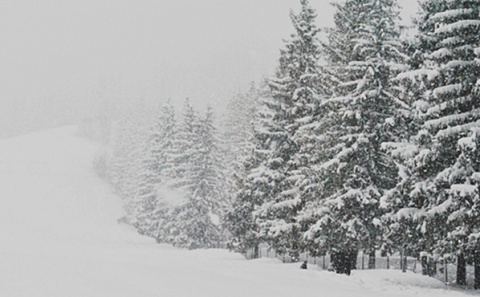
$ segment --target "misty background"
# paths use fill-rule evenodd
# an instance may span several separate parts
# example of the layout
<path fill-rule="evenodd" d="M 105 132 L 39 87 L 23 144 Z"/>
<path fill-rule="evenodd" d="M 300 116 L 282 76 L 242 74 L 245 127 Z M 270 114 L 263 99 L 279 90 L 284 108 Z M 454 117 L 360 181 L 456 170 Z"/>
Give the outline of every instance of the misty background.
<path fill-rule="evenodd" d="M 1 0 L 0 8 L 0 138 L 16 135 L 52 127 L 75 124 L 85 118 L 107 111 L 123 111 L 136 104 L 159 104 L 168 100 L 179 107 L 187 96 L 195 107 L 200 107 L 209 104 L 220 111 L 235 93 L 247 89 L 251 83 L 273 74 L 283 42 L 293 31 L 289 17 L 290 9 L 298 10 L 300 6 L 298 0 L 248 0 L 236 1 L 214 0 L 135 0 L 42 0 Z M 318 13 L 319 28 L 333 25 L 333 10 L 329 1 L 318 0 L 311 3 Z M 406 25 L 411 24 L 411 18 L 417 7 L 417 0 L 399 1 L 403 7 L 402 18 Z"/>

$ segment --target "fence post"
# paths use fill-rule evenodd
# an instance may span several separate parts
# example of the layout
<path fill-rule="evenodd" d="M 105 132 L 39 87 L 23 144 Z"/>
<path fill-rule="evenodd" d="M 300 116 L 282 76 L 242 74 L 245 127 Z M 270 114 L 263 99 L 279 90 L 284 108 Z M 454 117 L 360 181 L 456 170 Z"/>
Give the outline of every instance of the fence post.
<path fill-rule="evenodd" d="M 403 272 L 403 247 L 400 251 L 400 268 Z"/>
<path fill-rule="evenodd" d="M 448 263 L 446 258 L 444 258 L 444 267 L 445 279 L 445 283 L 448 284 Z"/>
<path fill-rule="evenodd" d="M 459 285 L 466 285 L 466 263 L 465 256 L 462 250 L 457 255 L 457 276 L 456 283 Z"/>
<path fill-rule="evenodd" d="M 428 267 L 427 256 L 427 252 L 421 252 L 420 255 L 421 259 L 422 271 L 422 275 L 428 275 Z"/>
<path fill-rule="evenodd" d="M 369 256 L 368 269 L 375 269 L 376 267 L 376 255 L 375 248 L 372 248 L 370 251 Z"/>
<path fill-rule="evenodd" d="M 480 241 L 478 238 L 477 241 L 475 245 L 474 256 L 474 289 L 476 290 L 480 289 Z"/>
<path fill-rule="evenodd" d="M 364 270 L 364 251 L 362 251 L 362 270 Z"/>

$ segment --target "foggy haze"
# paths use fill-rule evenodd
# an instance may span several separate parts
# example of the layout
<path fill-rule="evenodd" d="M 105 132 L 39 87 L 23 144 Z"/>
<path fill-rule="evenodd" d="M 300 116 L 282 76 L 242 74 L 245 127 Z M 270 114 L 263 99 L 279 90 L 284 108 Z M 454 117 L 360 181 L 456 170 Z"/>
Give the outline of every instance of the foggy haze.
<path fill-rule="evenodd" d="M 72 124 L 103 109 L 123 109 L 138 102 L 160 103 L 168 99 L 176 104 L 188 96 L 193 104 L 200 107 L 207 103 L 220 109 L 235 92 L 246 89 L 249 84 L 273 73 L 284 40 L 293 31 L 289 17 L 289 9 L 299 10 L 299 0 L 246 0 L 238 1 L 210 0 L 196 1 L 192 0 L 170 1 L 146 0 L 86 0 L 82 1 L 62 0 L 2 0 L 0 4 L 0 138 L 48 127 Z M 311 3 L 318 11 L 318 27 L 332 26 L 334 10 L 328 1 L 318 0 Z M 416 9 L 416 0 L 403 0 L 403 18 L 407 22 Z"/>

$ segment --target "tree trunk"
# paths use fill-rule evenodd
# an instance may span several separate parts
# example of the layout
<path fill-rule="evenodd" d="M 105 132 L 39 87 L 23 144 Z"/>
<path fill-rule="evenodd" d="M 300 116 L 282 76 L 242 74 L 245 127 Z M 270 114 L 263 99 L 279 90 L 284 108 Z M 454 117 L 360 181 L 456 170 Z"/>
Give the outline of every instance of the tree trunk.
<path fill-rule="evenodd" d="M 428 270 L 428 275 L 432 277 L 436 275 L 437 273 L 437 267 L 436 263 L 433 258 L 431 258 L 429 259 Z"/>
<path fill-rule="evenodd" d="M 448 284 L 448 263 L 446 258 L 444 261 L 444 269 L 445 279 L 445 283 Z"/>
<path fill-rule="evenodd" d="M 474 259 L 474 289 L 476 290 L 480 289 L 480 241 L 477 241 L 476 246 L 475 244 Z"/>
<path fill-rule="evenodd" d="M 425 252 L 421 252 L 421 259 L 422 271 L 422 275 L 428 275 L 428 260 L 427 253 Z"/>
<path fill-rule="evenodd" d="M 459 285 L 466 285 L 466 263 L 463 251 L 459 253 L 457 257 L 457 276 L 456 283 Z"/>
<path fill-rule="evenodd" d="M 350 275 L 352 266 L 351 259 L 351 253 L 348 251 L 337 251 L 339 252 L 332 253 L 331 256 L 331 260 L 334 268 L 338 274 L 345 274 Z"/>
<path fill-rule="evenodd" d="M 370 251 L 368 265 L 368 269 L 375 269 L 376 264 L 375 257 L 375 250 L 374 248 Z"/>
<path fill-rule="evenodd" d="M 256 259 L 260 258 L 259 257 L 259 246 L 257 245 L 255 245 L 254 248 L 253 258 Z"/>
<path fill-rule="evenodd" d="M 356 250 L 351 250 L 353 251 L 349 252 L 350 264 L 350 269 L 352 270 L 356 270 L 357 268 L 357 261 L 358 251 Z"/>
<path fill-rule="evenodd" d="M 344 259 L 345 263 L 345 274 L 350 276 L 351 275 L 352 263 L 352 253 L 350 252 L 346 252 L 345 255 Z"/>

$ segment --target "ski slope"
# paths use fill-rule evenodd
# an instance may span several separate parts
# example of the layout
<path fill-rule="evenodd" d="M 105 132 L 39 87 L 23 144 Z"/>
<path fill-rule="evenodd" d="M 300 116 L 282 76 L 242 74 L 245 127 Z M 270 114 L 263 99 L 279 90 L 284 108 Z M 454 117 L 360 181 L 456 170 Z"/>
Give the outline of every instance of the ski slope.
<path fill-rule="evenodd" d="M 247 261 L 240 255 L 221 250 L 186 251 L 156 244 L 153 240 L 139 236 L 127 226 L 116 223 L 122 212 L 120 199 L 112 193 L 110 187 L 95 175 L 92 166 L 92 161 L 99 147 L 92 142 L 75 136 L 75 127 L 67 127 L 0 141 L 0 296 L 13 297 L 21 296 L 36 297 L 113 296 L 117 297 L 178 296 L 206 296 L 210 297 L 263 296 L 287 297 L 298 296 L 367 296 L 371 297 L 406 296 L 466 296 L 464 292 L 454 290 L 435 280 L 410 273 L 404 274 L 395 270 L 354 271 L 351 277 L 317 270 L 313 267 L 307 270 L 299 270 L 299 264 L 283 264 L 276 260 L 266 259 Z"/>

